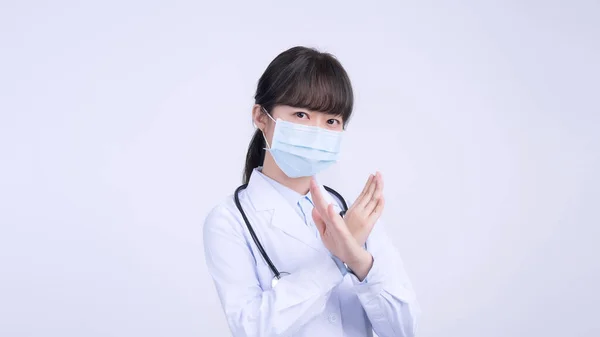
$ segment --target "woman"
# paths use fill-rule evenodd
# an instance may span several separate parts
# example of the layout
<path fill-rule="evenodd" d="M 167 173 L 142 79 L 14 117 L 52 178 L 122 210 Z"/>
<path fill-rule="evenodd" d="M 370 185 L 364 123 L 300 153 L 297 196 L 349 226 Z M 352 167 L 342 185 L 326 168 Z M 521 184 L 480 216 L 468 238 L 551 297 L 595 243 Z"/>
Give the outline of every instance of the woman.
<path fill-rule="evenodd" d="M 370 176 L 362 192 L 347 212 L 341 196 L 317 183 L 313 176 L 338 160 L 342 132 L 352 115 L 353 95 L 349 78 L 341 65 L 332 55 L 303 47 L 294 47 L 278 55 L 270 64 L 258 82 L 252 116 L 257 129 L 248 148 L 243 184 L 235 193 L 213 209 L 206 219 L 204 230 L 205 255 L 233 336 L 372 336 L 373 330 L 380 336 L 413 336 L 416 326 L 417 301 L 399 257 L 377 221 L 384 207 L 383 179 L 380 173 Z"/>

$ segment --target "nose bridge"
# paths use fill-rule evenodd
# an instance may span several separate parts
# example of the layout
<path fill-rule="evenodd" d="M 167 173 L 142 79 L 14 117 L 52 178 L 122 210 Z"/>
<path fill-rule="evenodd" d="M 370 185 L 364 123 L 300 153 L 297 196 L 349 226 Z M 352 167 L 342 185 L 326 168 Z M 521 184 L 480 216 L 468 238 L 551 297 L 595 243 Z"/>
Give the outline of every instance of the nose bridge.
<path fill-rule="evenodd" d="M 329 118 L 329 116 L 327 114 L 323 113 L 318 113 L 316 114 L 315 114 L 311 121 L 311 125 L 314 126 L 322 128 L 326 128 L 327 126 L 327 121 Z"/>

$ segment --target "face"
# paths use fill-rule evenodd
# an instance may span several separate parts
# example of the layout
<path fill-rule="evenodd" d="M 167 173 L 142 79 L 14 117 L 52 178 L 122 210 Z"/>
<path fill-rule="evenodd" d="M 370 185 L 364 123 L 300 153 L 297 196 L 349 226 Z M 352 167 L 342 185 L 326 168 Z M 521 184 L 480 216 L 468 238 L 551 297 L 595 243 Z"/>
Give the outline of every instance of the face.
<path fill-rule="evenodd" d="M 338 131 L 343 131 L 343 121 L 342 117 L 329 114 L 323 112 L 313 111 L 303 108 L 299 108 L 283 105 L 278 105 L 269 112 L 276 121 L 279 118 L 285 121 L 304 125 L 320 127 L 327 130 Z M 269 141 L 271 143 L 273 133 L 276 123 L 267 116 L 260 105 L 255 105 L 253 109 L 253 119 L 256 126 L 263 131 L 266 137 Z"/>

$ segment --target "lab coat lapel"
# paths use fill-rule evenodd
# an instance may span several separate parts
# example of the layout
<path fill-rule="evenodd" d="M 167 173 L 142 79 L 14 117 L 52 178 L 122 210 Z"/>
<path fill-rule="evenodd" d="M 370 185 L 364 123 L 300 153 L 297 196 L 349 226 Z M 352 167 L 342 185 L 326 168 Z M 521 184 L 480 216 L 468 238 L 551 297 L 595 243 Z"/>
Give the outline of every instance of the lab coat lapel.
<path fill-rule="evenodd" d="M 273 187 L 273 186 L 259 174 L 254 171 L 250 178 L 247 189 L 248 195 L 256 211 L 272 211 L 272 216 L 270 225 L 279 229 L 294 238 L 314 249 L 320 251 L 325 249 L 321 242 L 320 238 L 314 234 L 313 230 L 307 226 L 298 214 L 292 207 Z"/>

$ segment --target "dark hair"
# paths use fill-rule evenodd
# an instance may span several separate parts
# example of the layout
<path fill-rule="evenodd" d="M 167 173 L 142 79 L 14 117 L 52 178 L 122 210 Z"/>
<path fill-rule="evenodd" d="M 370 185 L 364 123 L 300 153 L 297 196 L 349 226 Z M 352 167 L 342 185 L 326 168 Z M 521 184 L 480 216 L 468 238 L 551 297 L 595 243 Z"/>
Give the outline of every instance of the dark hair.
<path fill-rule="evenodd" d="M 289 49 L 281 53 L 270 63 L 258 82 L 255 98 L 255 104 L 261 105 L 269 113 L 276 105 L 285 105 L 323 112 L 341 117 L 345 126 L 349 120 L 352 113 L 354 99 L 350 80 L 346 72 L 338 60 L 332 54 L 320 52 L 312 48 L 298 46 Z M 248 182 L 253 169 L 263 164 L 266 145 L 261 130 L 257 129 L 252 138 L 248 148 L 243 178 L 244 184 Z"/>

